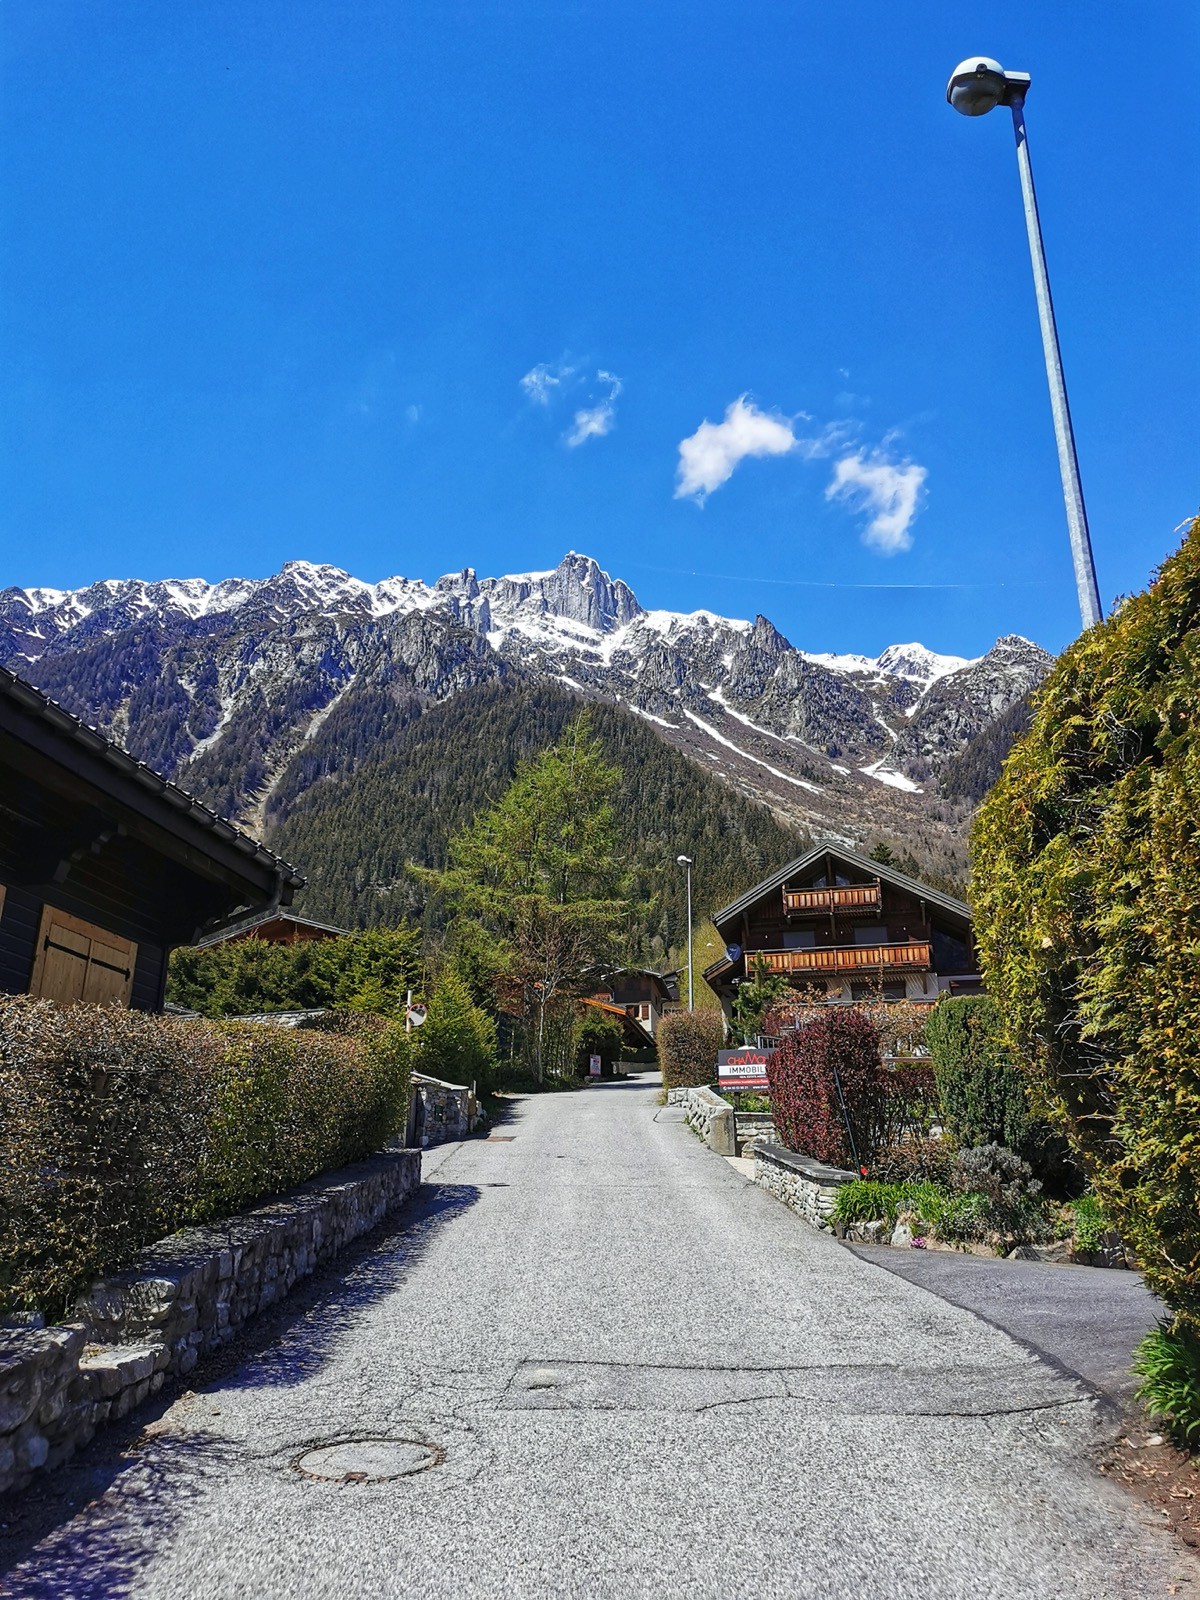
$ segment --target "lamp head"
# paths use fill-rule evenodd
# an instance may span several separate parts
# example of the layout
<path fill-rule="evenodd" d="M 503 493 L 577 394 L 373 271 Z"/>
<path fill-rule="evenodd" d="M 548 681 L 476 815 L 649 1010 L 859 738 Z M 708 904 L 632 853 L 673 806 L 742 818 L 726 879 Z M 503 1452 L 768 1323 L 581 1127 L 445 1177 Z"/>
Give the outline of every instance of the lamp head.
<path fill-rule="evenodd" d="M 997 60 L 983 56 L 972 56 L 960 63 L 951 75 L 946 92 L 946 100 L 961 114 L 973 117 L 985 114 L 1000 104 L 1009 105 L 1024 98 L 1031 80 L 1026 73 L 1006 73 Z"/>
<path fill-rule="evenodd" d="M 682 854 L 677 857 L 677 864 L 689 866 L 692 865 L 692 859 Z"/>

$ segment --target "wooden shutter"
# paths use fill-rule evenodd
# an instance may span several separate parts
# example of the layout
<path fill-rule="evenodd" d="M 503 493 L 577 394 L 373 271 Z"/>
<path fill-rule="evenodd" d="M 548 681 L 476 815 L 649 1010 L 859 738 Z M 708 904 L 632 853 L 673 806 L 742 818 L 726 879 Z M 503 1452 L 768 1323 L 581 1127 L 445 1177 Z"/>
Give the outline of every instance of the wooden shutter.
<path fill-rule="evenodd" d="M 129 1006 L 137 944 L 47 905 L 43 908 L 29 993 L 64 1005 L 77 1002 Z"/>

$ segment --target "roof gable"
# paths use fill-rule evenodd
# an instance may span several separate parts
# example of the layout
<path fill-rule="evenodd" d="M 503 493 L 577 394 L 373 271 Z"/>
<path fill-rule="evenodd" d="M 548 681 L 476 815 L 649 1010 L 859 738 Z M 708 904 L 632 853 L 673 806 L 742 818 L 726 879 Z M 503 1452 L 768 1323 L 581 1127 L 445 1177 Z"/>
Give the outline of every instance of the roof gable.
<path fill-rule="evenodd" d="M 720 932 L 723 924 L 741 915 L 767 895 L 782 888 L 787 881 L 802 874 L 828 857 L 923 900 L 952 916 L 970 923 L 973 917 L 967 904 L 897 870 L 863 855 L 839 842 L 822 842 L 788 863 L 777 872 L 754 886 L 737 899 L 713 914 L 713 921 Z"/>

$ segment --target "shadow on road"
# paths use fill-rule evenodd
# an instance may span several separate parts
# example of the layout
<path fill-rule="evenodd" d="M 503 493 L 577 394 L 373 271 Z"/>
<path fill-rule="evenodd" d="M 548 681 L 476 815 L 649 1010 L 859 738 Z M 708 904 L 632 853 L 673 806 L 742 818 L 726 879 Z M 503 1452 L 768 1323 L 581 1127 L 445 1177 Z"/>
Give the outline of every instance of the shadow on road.
<path fill-rule="evenodd" d="M 281 1303 L 260 1315 L 229 1345 L 203 1360 L 188 1379 L 173 1380 L 132 1417 L 103 1431 L 67 1465 L 0 1506 L 0 1596 L 18 1600 L 101 1600 L 128 1595 L 139 1572 L 147 1566 L 203 1480 L 242 1459 L 238 1447 L 203 1432 L 173 1435 L 168 1424 L 158 1427 L 168 1409 L 188 1388 L 214 1395 L 229 1389 L 294 1385 L 317 1373 L 331 1357 L 339 1338 L 363 1309 L 389 1293 L 420 1260 L 439 1232 L 473 1205 L 481 1193 L 473 1184 L 429 1183 L 380 1226 L 347 1248 L 334 1262 L 298 1284 Z M 21 1564 L 37 1549 L 37 1576 L 21 1572 Z"/>
<path fill-rule="evenodd" d="M 439 1232 L 477 1202 L 481 1190 L 472 1184 L 424 1183 L 414 1197 L 377 1229 L 350 1247 L 330 1267 L 297 1285 L 279 1306 L 259 1316 L 235 1342 L 209 1359 L 193 1376 L 193 1386 L 213 1393 L 221 1389 L 295 1385 L 321 1371 L 340 1337 L 363 1309 L 390 1293 L 422 1258 Z"/>

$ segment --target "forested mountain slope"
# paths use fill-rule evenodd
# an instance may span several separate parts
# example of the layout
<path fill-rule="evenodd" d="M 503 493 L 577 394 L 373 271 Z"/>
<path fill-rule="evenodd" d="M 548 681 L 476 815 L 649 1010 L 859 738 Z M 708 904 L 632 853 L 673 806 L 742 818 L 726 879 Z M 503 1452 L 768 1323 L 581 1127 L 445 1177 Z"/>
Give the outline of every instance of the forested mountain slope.
<path fill-rule="evenodd" d="M 307 870 L 311 883 L 297 904 L 308 914 L 343 924 L 371 926 L 440 915 L 407 863 L 441 866 L 448 839 L 483 805 L 499 799 L 520 761 L 553 743 L 580 708 L 580 698 L 551 684 L 472 688 L 421 716 L 380 725 L 380 743 L 325 771 L 320 750 L 300 756 L 281 782 L 266 826 L 272 847 Z M 656 962 L 686 939 L 685 877 L 675 858 L 684 852 L 694 859 L 693 891 L 698 916 L 705 914 L 801 851 L 807 836 L 697 767 L 626 709 L 595 703 L 591 708 L 593 729 L 622 775 L 618 814 L 636 910 L 629 941 L 629 955 Z"/>

